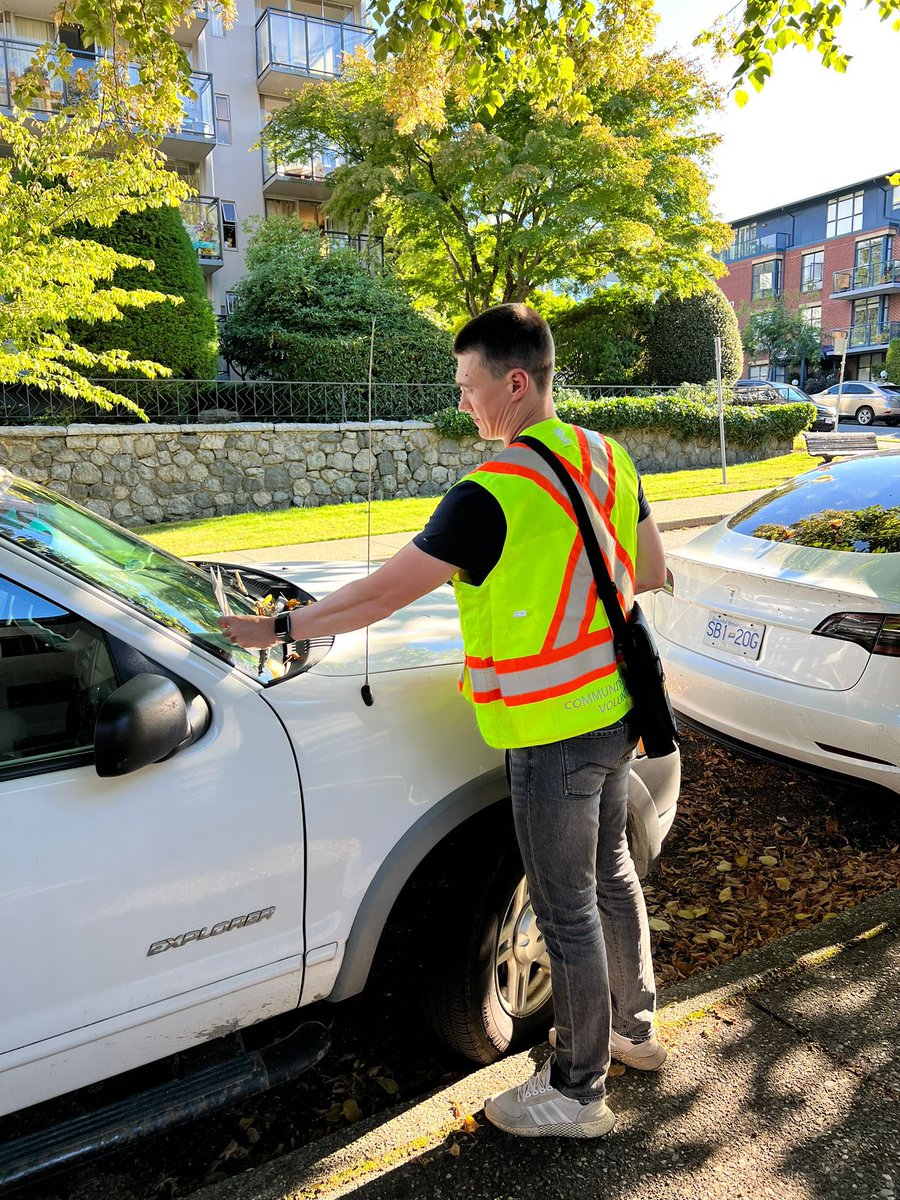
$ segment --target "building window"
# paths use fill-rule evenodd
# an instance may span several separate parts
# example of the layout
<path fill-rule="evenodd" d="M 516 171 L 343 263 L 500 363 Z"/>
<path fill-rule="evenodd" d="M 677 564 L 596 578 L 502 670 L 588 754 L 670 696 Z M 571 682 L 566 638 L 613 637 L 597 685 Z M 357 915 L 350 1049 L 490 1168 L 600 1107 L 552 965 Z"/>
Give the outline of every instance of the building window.
<path fill-rule="evenodd" d="M 225 314 L 229 316 L 233 314 L 235 308 L 237 297 L 237 293 L 233 291 L 225 291 Z"/>
<path fill-rule="evenodd" d="M 751 223 L 735 227 L 734 234 L 733 252 L 735 257 L 743 257 L 751 252 L 751 245 L 757 240 L 757 227 L 755 223 Z"/>
<path fill-rule="evenodd" d="M 883 353 L 861 354 L 857 360 L 857 379 L 864 381 L 879 381 L 885 362 L 885 357 Z"/>
<path fill-rule="evenodd" d="M 224 145 L 230 145 L 232 140 L 232 132 L 230 102 L 229 96 L 224 94 L 215 94 L 215 127 L 217 144 Z"/>
<path fill-rule="evenodd" d="M 900 185 L 895 185 L 893 189 L 892 206 L 894 208 L 900 207 Z"/>
<path fill-rule="evenodd" d="M 293 217 L 297 215 L 297 202 L 292 200 L 265 198 L 265 214 L 266 218 L 277 217 L 281 216 L 288 217 Z"/>
<path fill-rule="evenodd" d="M 801 291 L 806 292 L 821 290 L 823 280 L 824 252 L 820 250 L 803 254 L 801 264 Z"/>
<path fill-rule="evenodd" d="M 211 5 L 209 9 L 208 25 L 207 28 L 211 36 L 223 38 L 227 36 L 227 31 L 223 22 L 221 11 L 217 5 Z M 235 13 L 233 19 L 236 23 L 237 19 L 237 14 Z"/>
<path fill-rule="evenodd" d="M 223 201 L 221 202 L 223 241 L 225 248 L 232 250 L 237 250 L 237 228 L 238 220 L 235 202 Z"/>
<path fill-rule="evenodd" d="M 194 193 L 199 193 L 201 189 L 200 165 L 196 163 L 179 160 L 169 160 L 171 167 L 179 177 L 187 183 L 193 189 Z"/>
<path fill-rule="evenodd" d="M 765 380 L 768 375 L 768 364 L 751 364 L 748 368 L 747 378 Z"/>
<path fill-rule="evenodd" d="M 779 260 L 769 260 L 754 264 L 752 270 L 752 300 L 774 297 L 779 294 Z"/>
<path fill-rule="evenodd" d="M 861 229 L 863 221 L 863 205 L 864 193 L 860 191 L 855 193 L 843 195 L 829 201 L 827 206 L 826 227 L 826 237 L 831 238 L 847 234 Z"/>
<path fill-rule="evenodd" d="M 804 321 L 813 327 L 820 328 L 822 320 L 822 308 L 821 304 L 804 306 L 800 309 L 800 313 Z"/>

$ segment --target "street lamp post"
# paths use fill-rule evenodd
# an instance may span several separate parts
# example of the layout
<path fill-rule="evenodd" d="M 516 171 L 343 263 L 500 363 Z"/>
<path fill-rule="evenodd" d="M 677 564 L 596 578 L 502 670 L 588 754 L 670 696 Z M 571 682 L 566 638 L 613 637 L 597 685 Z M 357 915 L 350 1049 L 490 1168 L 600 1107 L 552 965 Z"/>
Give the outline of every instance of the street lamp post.
<path fill-rule="evenodd" d="M 841 358 L 838 387 L 836 413 L 838 422 L 840 420 L 842 392 L 845 370 L 847 347 L 849 340 L 849 329 L 833 329 L 832 336 L 834 354 L 840 353 Z"/>

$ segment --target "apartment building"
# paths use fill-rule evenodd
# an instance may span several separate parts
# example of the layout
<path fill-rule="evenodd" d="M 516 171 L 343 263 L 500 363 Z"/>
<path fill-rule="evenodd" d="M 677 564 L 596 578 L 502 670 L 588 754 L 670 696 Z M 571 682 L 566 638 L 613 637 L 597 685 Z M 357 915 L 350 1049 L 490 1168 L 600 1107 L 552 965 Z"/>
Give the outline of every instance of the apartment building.
<path fill-rule="evenodd" d="M 321 230 L 331 241 L 352 246 L 370 261 L 384 261 L 381 239 L 350 235 L 327 220 L 321 209 L 328 192 L 323 181 L 339 159 L 327 146 L 310 161 L 280 163 L 256 146 L 269 113 L 288 102 L 287 96 L 310 80 L 335 78 L 340 72 L 342 55 L 373 41 L 374 31 L 365 24 L 364 0 L 343 4 L 335 0 L 237 0 L 237 20 L 226 30 L 219 16 L 199 0 L 190 24 L 176 34 L 191 63 L 194 98 L 184 97 L 182 124 L 162 144 L 170 166 L 193 185 L 198 195 L 182 204 L 182 216 L 206 278 L 209 298 L 218 316 L 229 311 L 236 284 L 244 272 L 246 218 L 288 213 Z M 50 0 L 15 0 L 16 8 L 0 12 L 0 108 L 8 107 L 17 76 L 26 70 L 37 45 L 59 38 L 75 55 L 76 66 L 94 59 L 95 47 L 83 45 L 78 28 L 55 29 Z M 49 78 L 45 93 L 34 102 L 35 109 L 49 111 L 66 103 L 67 79 Z"/>
<path fill-rule="evenodd" d="M 729 271 L 718 283 L 738 313 L 740 324 L 745 325 L 751 311 L 782 295 L 812 323 L 821 329 L 826 371 L 836 369 L 834 331 L 848 330 L 846 379 L 877 379 L 883 367 L 888 343 L 900 333 L 900 187 L 891 187 L 885 174 L 733 221 L 734 243 L 720 255 Z M 768 358 L 745 359 L 746 377 L 769 377 Z M 776 365 L 774 377 L 784 379 L 786 368 Z"/>

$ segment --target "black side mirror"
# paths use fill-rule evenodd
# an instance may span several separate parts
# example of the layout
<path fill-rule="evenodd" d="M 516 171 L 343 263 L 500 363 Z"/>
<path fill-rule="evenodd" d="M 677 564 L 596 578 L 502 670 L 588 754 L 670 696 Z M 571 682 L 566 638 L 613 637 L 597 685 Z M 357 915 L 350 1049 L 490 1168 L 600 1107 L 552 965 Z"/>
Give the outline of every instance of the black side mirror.
<path fill-rule="evenodd" d="M 174 682 L 160 675 L 143 673 L 129 680 L 106 698 L 100 707 L 95 726 L 95 768 L 99 777 L 114 777 L 130 773 L 166 757 L 189 738 L 190 726 L 184 696 Z"/>

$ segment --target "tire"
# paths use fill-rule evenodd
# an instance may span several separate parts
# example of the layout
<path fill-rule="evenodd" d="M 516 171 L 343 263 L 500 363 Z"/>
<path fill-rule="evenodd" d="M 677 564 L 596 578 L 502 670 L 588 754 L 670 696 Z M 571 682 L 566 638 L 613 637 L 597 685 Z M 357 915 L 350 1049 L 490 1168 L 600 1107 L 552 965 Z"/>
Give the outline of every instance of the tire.
<path fill-rule="evenodd" d="M 516 1046 L 531 1045 L 545 1037 L 553 1018 L 549 961 L 530 906 L 519 853 L 511 845 L 491 861 L 482 858 L 484 875 L 482 885 L 473 887 L 474 864 L 469 863 L 441 904 L 434 908 L 429 943 L 433 950 L 423 972 L 424 1012 L 435 1033 L 451 1050 L 475 1063 L 492 1064 Z"/>
<path fill-rule="evenodd" d="M 870 406 L 864 405 L 857 410 L 855 416 L 856 421 L 861 425 L 866 426 L 873 424 L 875 417 L 874 411 Z"/>

